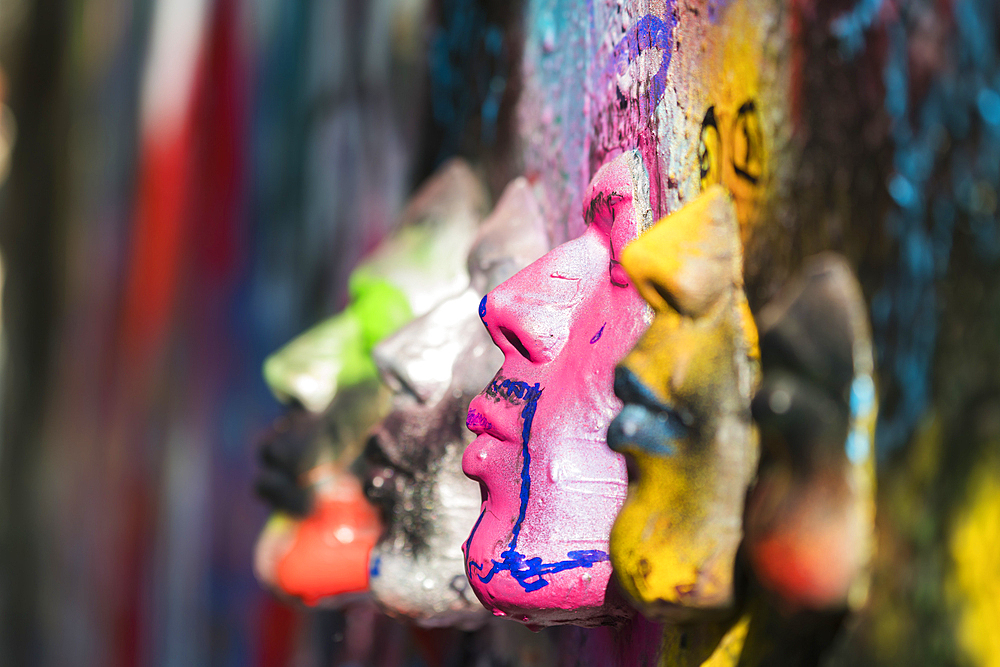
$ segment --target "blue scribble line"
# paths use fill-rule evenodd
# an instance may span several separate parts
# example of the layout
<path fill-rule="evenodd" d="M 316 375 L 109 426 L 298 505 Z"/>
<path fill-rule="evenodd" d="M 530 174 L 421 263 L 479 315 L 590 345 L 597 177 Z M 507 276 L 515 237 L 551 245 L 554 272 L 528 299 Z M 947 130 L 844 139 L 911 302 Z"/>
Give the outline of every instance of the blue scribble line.
<path fill-rule="evenodd" d="M 488 295 L 484 295 L 479 305 L 478 313 L 484 326 L 487 326 L 486 319 L 485 320 L 486 312 L 486 307 L 488 296 Z"/>
<path fill-rule="evenodd" d="M 612 56 L 610 66 L 620 74 L 644 51 L 651 49 L 660 49 L 662 55 L 659 69 L 651 78 L 648 90 L 648 98 L 640 101 L 640 111 L 642 120 L 648 118 L 665 92 L 667 85 L 667 76 L 672 54 L 672 34 L 677 20 L 672 14 L 665 18 L 650 14 L 644 16 L 633 24 L 615 47 Z"/>
<path fill-rule="evenodd" d="M 590 340 L 590 344 L 594 344 L 599 341 L 602 335 L 604 330 L 607 323 L 605 322 L 600 329 Z"/>
<path fill-rule="evenodd" d="M 593 564 L 609 560 L 608 553 L 598 550 L 581 550 L 567 552 L 567 560 L 544 564 L 539 557 L 529 558 L 516 550 L 530 495 L 531 480 L 529 472 L 531 457 L 528 445 L 534 416 L 542 389 L 538 383 L 531 385 L 525 382 L 505 379 L 501 382 L 495 379 L 487 389 L 488 394 L 498 395 L 509 400 L 516 399 L 525 401 L 521 414 L 523 420 L 522 433 L 522 463 L 519 513 L 512 530 L 511 540 L 506 550 L 501 553 L 501 561 L 493 560 L 490 570 L 483 576 L 483 566 L 468 558 L 469 577 L 474 567 L 478 571 L 476 575 L 482 583 L 489 583 L 497 573 L 507 571 L 516 582 L 527 592 L 533 592 L 550 584 L 543 576 L 577 568 L 590 568 Z M 482 519 L 482 513 L 466 543 L 466 554 Z"/>

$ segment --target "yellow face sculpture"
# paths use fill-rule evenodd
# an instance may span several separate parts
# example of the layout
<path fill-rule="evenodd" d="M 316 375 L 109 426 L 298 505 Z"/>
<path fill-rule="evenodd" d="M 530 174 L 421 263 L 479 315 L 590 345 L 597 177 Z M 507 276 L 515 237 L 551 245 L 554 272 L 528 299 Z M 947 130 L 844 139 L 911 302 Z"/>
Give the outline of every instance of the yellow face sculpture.
<path fill-rule="evenodd" d="M 756 330 L 743 292 L 741 250 L 735 207 L 729 193 L 716 184 L 682 210 L 666 218 L 625 250 L 621 264 L 656 314 L 650 329 L 616 370 L 615 390 L 626 406 L 609 428 L 608 445 L 625 455 L 630 465 L 629 495 L 611 533 L 611 557 L 619 583 L 648 616 L 687 621 L 695 610 L 728 610 L 733 600 L 734 557 L 742 536 L 742 513 L 745 494 L 757 466 L 757 450 L 749 408 L 759 374 Z"/>
<path fill-rule="evenodd" d="M 734 564 L 742 536 L 744 499 L 757 468 L 758 442 L 749 407 L 760 378 L 757 332 L 743 288 L 743 246 L 761 225 L 775 179 L 770 160 L 789 106 L 782 93 L 782 58 L 771 47 L 776 25 L 783 19 L 774 0 L 737 0 L 722 7 L 714 21 L 702 18 L 679 28 L 683 39 L 696 42 L 676 74 L 687 79 L 690 132 L 698 139 L 690 144 L 682 181 L 688 192 L 699 192 L 625 249 L 621 264 L 656 314 L 650 329 L 618 367 L 615 390 L 626 406 L 609 429 L 608 445 L 625 455 L 629 465 L 629 495 L 611 534 L 611 558 L 620 586 L 647 616 L 670 621 L 687 621 L 716 611 L 719 616 L 732 612 Z"/>

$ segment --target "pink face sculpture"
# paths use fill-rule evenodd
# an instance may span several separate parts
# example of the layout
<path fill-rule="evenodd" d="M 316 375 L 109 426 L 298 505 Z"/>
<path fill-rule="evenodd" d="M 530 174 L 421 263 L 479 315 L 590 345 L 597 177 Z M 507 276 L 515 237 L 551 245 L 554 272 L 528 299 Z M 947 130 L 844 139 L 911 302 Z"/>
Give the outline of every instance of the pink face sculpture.
<path fill-rule="evenodd" d="M 562 244 L 487 294 L 478 309 L 491 338 L 504 354 L 504 365 L 485 390 L 471 402 L 467 424 L 479 437 L 464 451 L 463 471 L 480 484 L 484 498 L 481 513 L 464 547 L 467 573 L 474 591 L 487 608 L 535 627 L 566 623 L 596 625 L 616 622 L 632 613 L 607 590 L 611 573 L 608 551 L 609 531 L 628 491 L 624 459 L 606 446 L 606 428 L 621 406 L 612 391 L 614 365 L 630 350 L 648 324 L 647 308 L 616 260 L 625 246 L 652 224 L 646 172 L 638 152 L 632 150 L 602 167 L 589 185 L 583 210 L 588 227 L 581 238 Z"/>

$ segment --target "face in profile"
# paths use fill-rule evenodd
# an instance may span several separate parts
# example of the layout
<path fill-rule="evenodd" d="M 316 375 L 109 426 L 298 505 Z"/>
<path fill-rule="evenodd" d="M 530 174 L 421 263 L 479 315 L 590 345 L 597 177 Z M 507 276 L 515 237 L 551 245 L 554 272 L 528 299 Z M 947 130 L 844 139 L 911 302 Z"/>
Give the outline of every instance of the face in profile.
<path fill-rule="evenodd" d="M 874 540 L 874 431 L 877 409 L 870 325 L 860 287 L 844 257 L 828 253 L 807 259 L 800 274 L 786 284 L 758 315 L 764 381 L 751 406 L 761 434 L 761 463 L 757 481 L 747 500 L 745 550 L 755 578 L 784 612 L 803 610 L 841 612 L 848 608 L 857 609 L 867 598 L 869 566 Z"/>
<path fill-rule="evenodd" d="M 614 364 L 631 348 L 647 324 L 647 308 L 619 264 L 623 248 L 651 224 L 647 176 L 638 152 L 626 153 L 599 169 L 585 196 L 586 231 L 581 237 L 561 245 L 488 293 L 479 307 L 480 318 L 505 359 L 501 369 L 469 406 L 468 425 L 477 437 L 463 455 L 463 471 L 482 486 L 482 511 L 464 545 L 468 578 L 476 594 L 489 610 L 535 626 L 565 623 L 597 625 L 625 617 L 630 613 L 607 593 L 611 569 L 608 553 L 608 538 L 613 520 L 625 497 L 627 482 L 624 459 L 606 447 L 606 428 L 620 406 L 612 391 Z"/>
<path fill-rule="evenodd" d="M 608 445 L 625 455 L 629 464 L 629 494 L 611 534 L 611 554 L 617 578 L 624 590 L 648 617 L 684 621 L 705 611 L 727 612 L 734 601 L 734 572 L 737 550 L 741 541 L 744 497 L 757 467 L 757 441 L 751 424 L 750 403 L 759 375 L 756 329 L 743 291 L 741 251 L 735 207 L 727 192 L 717 185 L 677 213 L 667 217 L 625 251 L 621 264 L 656 314 L 653 324 L 617 369 L 614 389 L 625 405 L 608 430 Z"/>
<path fill-rule="evenodd" d="M 276 509 L 261 534 L 255 551 L 255 569 L 259 579 L 280 594 L 314 605 L 348 601 L 344 594 L 366 591 L 368 582 L 367 567 L 368 553 L 383 531 L 377 512 L 364 497 L 359 480 L 340 464 L 340 460 L 358 452 L 366 432 L 388 408 L 388 395 L 377 383 L 371 381 L 341 388 L 331 407 L 322 415 L 313 415 L 302 409 L 291 410 L 274 424 L 261 451 L 265 466 L 257 481 L 258 490 L 269 494 Z M 314 462 L 304 466 L 303 459 Z"/>
<path fill-rule="evenodd" d="M 371 351 L 376 343 L 415 315 L 423 314 L 447 297 L 463 290 L 469 281 L 465 260 L 484 213 L 487 199 L 485 188 L 465 163 L 455 160 L 443 166 L 412 198 L 394 235 L 386 239 L 350 276 L 350 303 L 342 312 L 317 325 L 271 356 L 265 363 L 264 374 L 275 396 L 293 406 L 261 450 L 263 467 L 256 486 L 276 511 L 262 532 L 255 551 L 255 568 L 259 579 L 275 591 L 310 604 L 330 604 L 343 594 L 368 590 L 368 556 L 382 529 L 376 509 L 365 499 L 360 481 L 347 467 L 360 454 L 366 432 L 388 412 L 388 392 L 379 385 Z"/>
<path fill-rule="evenodd" d="M 612 558 L 618 580 L 633 602 L 650 617 L 682 621 L 725 612 L 733 604 L 736 555 L 742 538 L 744 498 L 756 472 L 759 448 L 749 408 L 760 377 L 756 330 L 743 287 L 743 245 L 771 224 L 764 214 L 783 175 L 770 154 L 779 142 L 778 123 L 789 115 L 776 62 L 764 55 L 769 38 L 761 16 L 773 8 L 767 1 L 739 0 L 720 8 L 716 18 L 700 26 L 703 48 L 686 61 L 693 101 L 690 131 L 698 136 L 697 159 L 690 162 L 685 182 L 696 184 L 699 196 L 684 203 L 626 251 L 622 263 L 657 315 L 648 332 L 619 367 L 615 390 L 626 405 L 609 430 L 608 444 L 629 458 L 630 494 L 612 532 Z"/>
<path fill-rule="evenodd" d="M 465 425 L 469 402 L 502 364 L 502 359 L 479 320 L 479 303 L 486 291 L 542 255 L 549 248 L 541 215 L 526 180 L 517 178 L 506 190 L 480 232 L 469 257 L 470 287 L 442 303 L 377 346 L 373 355 L 385 380 L 393 392 L 393 411 L 374 429 L 360 466 L 367 496 L 383 511 L 385 534 L 371 553 L 370 586 L 375 600 L 390 614 L 407 617 L 424 626 L 456 626 L 470 628 L 482 624 L 489 616 L 469 588 L 460 546 L 479 513 L 480 497 L 478 486 L 461 473 L 461 455 L 472 437 Z"/>

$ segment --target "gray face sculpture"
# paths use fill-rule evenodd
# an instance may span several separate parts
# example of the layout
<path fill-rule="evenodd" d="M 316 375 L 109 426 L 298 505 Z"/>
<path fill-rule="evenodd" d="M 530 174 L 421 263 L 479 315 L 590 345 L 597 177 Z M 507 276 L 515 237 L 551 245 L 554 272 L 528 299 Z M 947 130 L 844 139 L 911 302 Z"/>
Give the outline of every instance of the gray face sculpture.
<path fill-rule="evenodd" d="M 394 392 L 393 411 L 374 431 L 359 465 L 368 498 L 382 509 L 386 532 L 371 554 L 370 587 L 375 599 L 388 613 L 407 617 L 426 627 L 454 626 L 472 630 L 489 617 L 469 587 L 460 546 L 478 517 L 482 500 L 478 484 L 463 476 L 461 463 L 463 451 L 473 437 L 465 423 L 470 400 L 487 384 L 503 361 L 479 320 L 479 303 L 485 293 L 545 253 L 549 245 L 539 207 L 526 180 L 520 178 L 509 184 L 490 217 L 485 221 L 469 255 L 470 285 L 464 292 L 444 302 L 379 344 L 372 353 L 384 379 Z"/>

